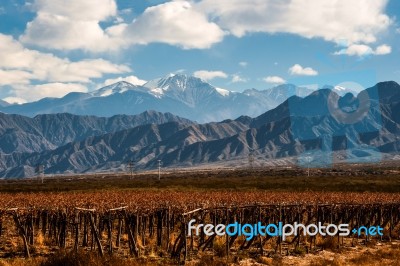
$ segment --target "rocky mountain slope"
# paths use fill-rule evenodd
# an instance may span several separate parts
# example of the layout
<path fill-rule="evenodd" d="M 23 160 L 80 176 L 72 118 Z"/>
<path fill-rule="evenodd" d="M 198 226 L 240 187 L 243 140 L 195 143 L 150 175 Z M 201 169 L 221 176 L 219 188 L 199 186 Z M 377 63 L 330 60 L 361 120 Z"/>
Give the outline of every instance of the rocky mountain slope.
<path fill-rule="evenodd" d="M 172 116 L 168 123 L 139 125 L 130 129 L 121 117 L 113 121 L 103 118 L 102 126 L 90 126 L 92 122 L 71 123 L 79 128 L 85 125 L 87 129 L 73 135 L 74 130 L 67 126 L 67 134 L 60 138 L 45 137 L 48 142 L 43 142 L 42 147 L 31 145 L 33 150 L 46 149 L 46 145 L 53 145 L 58 147 L 37 152 L 25 151 L 1 154 L 0 176 L 11 177 L 33 175 L 35 164 L 45 164 L 46 173 L 81 172 L 116 169 L 122 170 L 128 161 L 133 160 L 136 168 L 149 169 L 156 167 L 157 160 L 162 160 L 165 167 L 190 166 L 207 163 L 226 162 L 240 158 L 246 161 L 248 153 L 252 153 L 260 160 L 268 160 L 276 158 L 297 157 L 310 153 L 315 158 L 329 164 L 330 156 L 339 151 L 344 160 L 378 160 L 381 154 L 397 154 L 400 148 L 400 142 L 398 138 L 400 134 L 400 86 L 394 82 L 383 82 L 360 93 L 359 99 L 350 94 L 337 98 L 339 107 L 352 113 L 359 107 L 365 104 L 363 96 L 367 95 L 369 109 L 356 120 L 350 123 L 344 123 L 334 115 L 329 107 L 332 95 L 336 95 L 334 91 L 327 89 L 317 91 L 304 98 L 293 96 L 274 109 L 254 118 L 242 116 L 234 120 L 227 120 L 216 123 L 198 124 Z M 36 127 L 21 129 L 21 131 L 38 136 Z M 17 117 L 22 120 L 17 125 L 25 125 L 26 118 Z M 26 146 L 31 143 L 39 143 L 34 139 L 28 139 Z M 45 132 L 48 127 L 41 127 L 40 132 Z M 99 133 L 85 138 L 85 134 L 93 134 L 93 132 Z M 101 130 L 110 130 L 105 134 L 101 134 Z M 63 145 L 68 139 L 73 141 Z M 96 131 L 90 131 L 94 128 L 101 128 Z M 87 116 L 79 119 L 90 119 Z M 43 119 L 34 118 L 39 122 Z"/>
<path fill-rule="evenodd" d="M 79 141 L 92 136 L 96 136 L 131 128 L 141 125 L 150 124 L 161 124 L 169 122 L 177 122 L 187 126 L 193 123 L 189 120 L 167 113 L 161 113 L 153 111 L 147 111 L 137 115 L 132 116 L 124 115 L 118 115 L 111 117 L 79 116 L 66 113 L 39 115 L 32 118 L 19 115 L 11 115 L 0 113 L 0 153 L 7 154 L 15 152 L 39 152 L 47 150 L 52 150 L 58 147 L 74 141 Z"/>

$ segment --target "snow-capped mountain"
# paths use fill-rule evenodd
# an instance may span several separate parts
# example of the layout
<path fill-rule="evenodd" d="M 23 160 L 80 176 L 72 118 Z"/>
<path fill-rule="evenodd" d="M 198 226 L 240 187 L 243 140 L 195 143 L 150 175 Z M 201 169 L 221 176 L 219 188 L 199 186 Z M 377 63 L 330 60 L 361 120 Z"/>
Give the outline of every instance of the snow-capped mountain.
<path fill-rule="evenodd" d="M 141 88 L 140 86 L 136 86 L 130 83 L 124 81 L 120 81 L 120 82 L 109 85 L 89 93 L 91 95 L 94 97 L 105 97 L 109 96 L 113 94 L 120 93 L 120 94 L 130 90 L 140 90 Z"/>
<path fill-rule="evenodd" d="M 351 89 L 351 88 L 338 85 L 339 86 L 335 86 L 332 88 L 330 89 L 340 96 L 343 96 L 349 93 L 350 93 L 354 96 L 357 96 L 360 91 L 361 90 Z"/>
<path fill-rule="evenodd" d="M 163 78 L 157 79 L 150 81 L 143 85 L 143 87 L 147 88 L 152 94 L 161 98 L 164 97 L 168 97 L 172 99 L 177 100 L 185 104 L 190 107 L 195 108 L 199 104 L 203 104 L 213 100 L 213 98 L 219 98 L 221 95 L 219 91 L 214 87 L 208 83 L 196 77 L 178 74 L 171 74 Z"/>
<path fill-rule="evenodd" d="M 370 95 L 371 103 L 370 108 L 360 121 L 353 124 L 341 123 L 332 114 L 327 104 L 331 91 L 327 89 L 318 90 L 304 98 L 292 97 L 277 107 L 255 118 L 246 117 L 214 123 L 199 124 L 168 114 L 149 112 L 130 117 L 122 115 L 109 118 L 100 118 L 89 116 L 77 116 L 68 114 L 44 115 L 33 118 L 22 117 L 17 115 L 0 115 L 0 177 L 14 177 L 33 176 L 36 164 L 45 164 L 46 174 L 71 173 L 84 173 L 96 171 L 122 170 L 128 160 L 133 160 L 137 169 L 155 169 L 160 159 L 165 167 L 199 166 L 203 164 L 242 165 L 247 162 L 248 154 L 252 151 L 259 162 L 270 162 L 278 159 L 287 162 L 301 162 L 306 154 L 314 166 L 328 166 L 335 160 L 339 162 L 379 162 L 384 158 L 392 158 L 399 155 L 400 141 L 398 137 L 400 130 L 400 85 L 395 82 L 383 82 L 362 92 Z M 345 107 L 353 107 L 353 97 L 348 94 L 340 98 Z M 129 91 L 121 93 L 115 92 L 115 95 L 124 95 Z M 151 95 L 151 89 L 144 94 Z M 94 98 L 103 99 L 109 96 Z"/>
<path fill-rule="evenodd" d="M 219 121 L 227 119 L 234 119 L 242 115 L 257 116 L 275 107 L 293 95 L 304 97 L 313 91 L 291 85 L 282 85 L 269 89 L 261 91 L 254 89 L 237 92 L 215 87 L 201 79 L 191 76 L 180 74 L 171 74 L 161 78 L 152 80 L 141 86 L 133 85 L 127 82 L 122 81 L 88 93 L 81 93 L 73 92 L 61 98 L 45 98 L 38 101 L 19 105 L 0 106 L 0 112 L 24 115 L 32 117 L 41 114 L 61 113 L 66 112 L 79 115 L 92 115 L 108 117 L 119 114 L 135 115 L 148 110 L 153 110 L 161 112 L 169 112 L 199 122 Z"/>

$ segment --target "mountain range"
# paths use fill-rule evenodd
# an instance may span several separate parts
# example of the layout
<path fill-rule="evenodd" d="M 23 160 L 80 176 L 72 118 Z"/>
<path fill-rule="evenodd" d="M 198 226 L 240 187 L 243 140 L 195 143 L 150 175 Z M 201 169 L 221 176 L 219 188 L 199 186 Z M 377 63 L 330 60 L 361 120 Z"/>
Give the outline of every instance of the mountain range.
<path fill-rule="evenodd" d="M 22 115 L 32 117 L 41 114 L 69 113 L 79 115 L 92 115 L 104 117 L 108 117 L 121 114 L 132 115 L 138 114 L 148 110 L 154 110 L 160 112 L 169 112 L 188 119 L 202 123 L 227 119 L 233 119 L 242 115 L 257 116 L 279 105 L 289 97 L 295 95 L 302 97 L 310 94 L 312 90 L 287 84 L 264 90 L 249 89 L 242 92 L 234 92 L 215 87 L 198 78 L 181 74 L 172 74 L 165 77 L 153 80 L 141 86 L 134 85 L 123 81 L 86 93 L 72 92 L 61 98 L 45 98 L 35 102 L 10 105 L 4 102 L 0 104 L 0 111 L 5 113 Z"/>
<path fill-rule="evenodd" d="M 298 158 L 306 154 L 311 154 L 315 160 L 339 160 L 356 161 L 380 160 L 384 156 L 398 153 L 400 146 L 398 138 L 400 131 L 400 85 L 394 82 L 382 82 L 359 93 L 358 98 L 349 93 L 339 97 L 333 89 L 320 89 L 304 97 L 294 95 L 289 97 L 276 107 L 254 118 L 244 115 L 238 116 L 235 120 L 227 119 L 220 122 L 199 123 L 167 113 L 149 111 L 135 116 L 119 115 L 111 117 L 81 116 L 69 114 L 55 114 L 39 115 L 32 118 L 19 115 L 1 114 L 0 121 L 0 177 L 16 177 L 33 176 L 36 164 L 44 164 L 46 174 L 69 173 L 79 173 L 108 170 L 122 170 L 128 161 L 134 160 L 136 169 L 153 169 L 160 159 L 165 167 L 178 167 L 238 161 L 245 164 L 250 153 L 254 155 L 257 163 L 264 163 L 279 158 Z M 329 104 L 332 95 L 336 95 L 339 107 L 351 113 L 366 102 L 362 96 L 368 95 L 368 109 L 358 120 L 351 123 L 344 123 L 332 114 Z M 173 90 L 181 101 L 190 104 L 191 99 L 206 99 L 215 92 L 209 86 L 204 87 L 205 93 L 198 95 L 186 88 L 195 86 L 186 84 L 185 89 L 178 94 L 179 83 Z M 116 96 L 126 93 L 123 82 L 95 91 L 88 99 Z M 133 90 L 155 90 L 166 81 L 158 80 L 156 86 L 149 86 L 156 83 L 148 83 L 147 87 Z M 159 92 L 159 96 L 168 92 L 168 88 Z M 109 96 L 94 96 L 104 94 Z"/>

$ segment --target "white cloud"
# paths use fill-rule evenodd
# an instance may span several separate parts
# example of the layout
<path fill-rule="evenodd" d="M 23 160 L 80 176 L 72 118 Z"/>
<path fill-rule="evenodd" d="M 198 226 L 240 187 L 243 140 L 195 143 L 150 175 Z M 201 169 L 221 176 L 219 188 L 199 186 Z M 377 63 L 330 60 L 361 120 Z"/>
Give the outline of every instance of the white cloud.
<path fill-rule="evenodd" d="M 375 53 L 377 55 L 384 55 L 392 53 L 390 52 L 392 51 L 390 46 L 383 44 L 385 45 L 381 45 L 376 48 Z"/>
<path fill-rule="evenodd" d="M 297 64 L 296 64 L 289 68 L 289 73 L 292 75 L 298 75 L 309 76 L 313 76 L 318 75 L 318 72 L 315 70 L 309 67 L 302 67 L 301 65 Z"/>
<path fill-rule="evenodd" d="M 391 47 L 387 45 L 382 45 L 378 46 L 374 51 L 370 46 L 362 44 L 353 44 L 346 48 L 339 50 L 333 54 L 338 55 L 359 56 L 359 57 L 371 55 L 383 55 L 390 54 L 391 52 Z"/>
<path fill-rule="evenodd" d="M 173 1 L 148 8 L 135 20 L 131 24 L 127 25 L 124 35 L 128 37 L 131 43 L 142 44 L 147 44 L 153 42 L 160 42 L 179 46 L 185 49 L 190 49 L 194 48 L 201 49 L 207 48 L 223 39 L 224 33 L 217 24 L 208 21 L 207 16 L 193 8 L 192 4 L 186 1 Z"/>
<path fill-rule="evenodd" d="M 346 48 L 340 50 L 334 53 L 336 55 L 341 55 L 358 56 L 362 56 L 369 55 L 373 53 L 373 51 L 370 46 L 362 44 L 353 44 Z"/>
<path fill-rule="evenodd" d="M 174 71 L 171 73 L 178 74 L 186 72 L 186 69 L 179 69 Z"/>
<path fill-rule="evenodd" d="M 222 71 L 216 71 L 198 70 L 200 71 L 196 71 L 192 74 L 196 77 L 202 79 L 206 81 L 209 81 L 216 78 L 227 78 L 228 76 L 227 74 Z"/>
<path fill-rule="evenodd" d="M 132 8 L 125 8 L 127 9 L 123 9 L 119 11 L 121 14 L 131 14 L 133 10 Z"/>
<path fill-rule="evenodd" d="M 243 62 L 239 62 L 239 65 L 242 67 L 247 67 L 248 66 L 248 62 L 242 61 Z"/>
<path fill-rule="evenodd" d="M 3 99 L 2 100 L 10 104 L 23 104 L 27 102 L 26 100 L 21 98 L 15 97 L 7 97 Z"/>
<path fill-rule="evenodd" d="M 215 22 L 210 22 L 205 14 L 193 8 L 192 4 L 187 1 L 174 1 L 149 7 L 130 23 L 124 23 L 118 15 L 115 0 L 103 0 L 99 1 L 93 0 L 86 1 L 76 0 L 69 0 L 67 6 L 64 0 L 36 0 L 35 4 L 37 15 L 34 20 L 28 23 L 26 31 L 19 39 L 23 42 L 53 49 L 68 50 L 80 49 L 93 52 L 116 50 L 137 44 L 146 44 L 156 42 L 179 46 L 185 49 L 205 49 L 222 40 L 225 34 Z M 103 29 L 99 23 L 111 18 L 116 24 Z"/>
<path fill-rule="evenodd" d="M 242 77 L 241 76 L 237 74 L 233 74 L 232 77 L 231 83 L 232 81 L 232 83 L 247 82 L 247 79 Z"/>
<path fill-rule="evenodd" d="M 142 86 L 143 85 L 147 82 L 146 80 L 142 80 L 137 77 L 133 75 L 125 77 L 120 77 L 112 79 L 109 79 L 105 80 L 104 85 L 105 86 L 107 86 L 121 81 L 125 81 L 130 83 L 134 85 Z"/>
<path fill-rule="evenodd" d="M 124 19 L 122 17 L 118 16 L 117 16 L 114 21 L 114 23 L 119 24 L 124 22 Z"/>
<path fill-rule="evenodd" d="M 397 28 L 396 31 L 396 33 L 400 34 L 400 28 Z"/>
<path fill-rule="evenodd" d="M 117 11 L 116 0 L 70 0 L 66 5 L 64 0 L 36 0 L 34 5 L 37 15 L 27 26 L 25 33 L 19 39 L 24 42 L 52 49 L 70 50 L 79 49 L 94 52 L 99 52 L 119 49 L 138 44 L 145 45 L 151 43 L 164 43 L 181 47 L 185 49 L 205 49 L 223 40 L 224 36 L 230 34 L 240 37 L 250 33 L 259 32 L 272 34 L 281 32 L 294 34 L 307 38 L 319 38 L 337 43 L 346 43 L 348 47 L 353 44 L 368 44 L 376 41 L 378 35 L 388 29 L 393 21 L 384 13 L 388 0 L 377 0 L 373 1 L 357 0 L 350 1 L 344 0 L 329 1 L 311 0 L 293 0 L 289 1 L 271 0 L 206 0 L 194 1 L 176 0 L 148 7 L 130 23 L 124 23 L 120 16 L 124 11 Z M 99 25 L 104 21 L 113 22 L 108 28 L 103 28 Z"/>
<path fill-rule="evenodd" d="M 10 97 L 16 96 L 26 99 L 38 99 L 31 94 L 38 94 L 38 97 L 47 96 L 57 97 L 71 91 L 72 89 L 83 90 L 84 86 L 76 83 L 91 83 L 93 78 L 101 78 L 105 74 L 119 74 L 132 71 L 128 66 L 115 64 L 103 59 L 89 59 L 73 62 L 65 58 L 61 58 L 49 53 L 43 53 L 38 51 L 25 48 L 17 41 L 10 36 L 0 34 L 0 86 L 8 85 L 12 87 L 15 95 L 10 95 Z M 34 81 L 37 83 L 45 83 L 45 85 L 29 85 Z M 39 93 L 40 89 L 45 93 Z"/>
<path fill-rule="evenodd" d="M 106 19 L 117 14 L 117 6 L 114 0 L 87 0 L 83 1 L 79 0 L 68 0 L 67 4 L 64 0 L 36 0 L 34 4 L 34 8 L 39 12 L 58 15 L 72 18 L 78 20 L 82 19 L 89 20 L 98 20 L 98 21 Z"/>
<path fill-rule="evenodd" d="M 48 84 L 32 85 L 18 85 L 14 86 L 14 91 L 15 97 L 28 101 L 35 101 L 41 99 L 45 97 L 62 97 L 71 92 L 87 92 L 87 88 L 84 85 L 76 83 L 46 83 Z"/>
<path fill-rule="evenodd" d="M 349 44 L 362 42 L 367 43 L 375 42 L 379 33 L 385 31 L 391 23 L 390 18 L 385 14 L 385 10 L 388 0 L 377 0 L 373 1 L 355 0 L 350 1 L 346 0 L 327 1 L 313 0 L 293 0 L 289 1 L 273 0 L 250 0 L 246 1 L 240 0 L 204 0 L 197 3 L 197 8 L 208 14 L 222 28 L 228 31 L 237 37 L 241 37 L 249 33 L 255 32 L 276 33 L 280 32 L 296 34 L 308 38 L 322 38 L 325 40 L 338 43 L 342 40 L 346 40 Z"/>
<path fill-rule="evenodd" d="M 28 23 L 25 33 L 19 38 L 22 42 L 55 49 L 81 49 L 95 52 L 109 50 L 115 50 L 124 44 L 120 38 L 114 38 L 101 28 L 99 22 L 117 15 L 117 6 L 114 0 L 71 0 L 67 3 L 63 0 L 36 0 L 34 5 L 37 15 L 34 20 Z"/>
<path fill-rule="evenodd" d="M 114 74 L 125 73 L 131 71 L 129 67 L 125 65 L 117 65 L 103 59 L 88 59 L 75 62 L 71 62 L 69 59 L 57 57 L 49 53 L 43 53 L 35 50 L 31 50 L 24 47 L 10 36 L 0 34 L 0 59 L 0 69 L 3 73 L 8 72 L 8 76 L 15 74 L 15 71 L 22 71 L 27 73 L 21 73 L 21 80 L 35 80 L 51 82 L 81 82 L 86 83 L 90 82 L 92 78 L 99 78 L 106 74 Z"/>
<path fill-rule="evenodd" d="M 271 84 L 282 84 L 287 83 L 285 82 L 287 81 L 282 78 L 278 76 L 268 76 L 264 78 L 263 77 L 263 81 L 264 81 Z"/>
<path fill-rule="evenodd" d="M 30 83 L 30 79 L 33 77 L 31 73 L 25 71 L 19 70 L 4 70 L 0 69 L 0 86 L 8 85 L 21 84 L 28 84 Z"/>
<path fill-rule="evenodd" d="M 90 82 L 90 79 L 95 78 L 100 78 L 106 73 L 112 74 L 116 74 L 123 73 L 131 71 L 130 68 L 124 65 L 117 65 L 103 59 L 91 59 L 89 60 L 84 60 L 76 62 L 64 62 L 60 64 L 56 65 L 54 69 L 49 70 L 49 74 L 47 80 L 50 81 L 73 82 L 83 82 L 85 83 Z"/>

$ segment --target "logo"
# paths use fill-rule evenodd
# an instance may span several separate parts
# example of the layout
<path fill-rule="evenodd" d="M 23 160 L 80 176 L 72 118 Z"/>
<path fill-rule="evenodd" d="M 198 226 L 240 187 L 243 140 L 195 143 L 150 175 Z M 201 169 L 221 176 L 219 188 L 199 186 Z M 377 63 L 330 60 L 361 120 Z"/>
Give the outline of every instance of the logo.
<path fill-rule="evenodd" d="M 379 226 L 369 226 L 371 227 L 362 226 L 352 229 L 349 228 L 349 224 L 341 224 L 337 225 L 333 224 L 323 224 L 319 222 L 316 224 L 311 224 L 305 225 L 301 223 L 287 224 L 280 222 L 276 224 L 268 224 L 264 225 L 260 222 L 253 224 L 241 224 L 236 222 L 227 225 L 223 224 L 218 224 L 214 226 L 213 224 L 200 224 L 194 225 L 197 221 L 193 219 L 188 222 L 188 236 L 196 235 L 200 235 L 201 232 L 208 236 L 216 235 L 221 236 L 227 235 L 230 236 L 245 236 L 247 241 L 248 241 L 257 236 L 262 236 L 281 237 L 284 242 L 288 236 L 296 236 L 300 234 L 307 236 L 314 236 L 318 234 L 322 236 L 333 236 L 337 235 L 342 236 L 348 236 L 352 233 L 359 236 L 364 234 L 370 236 L 383 235 L 383 228 Z"/>

